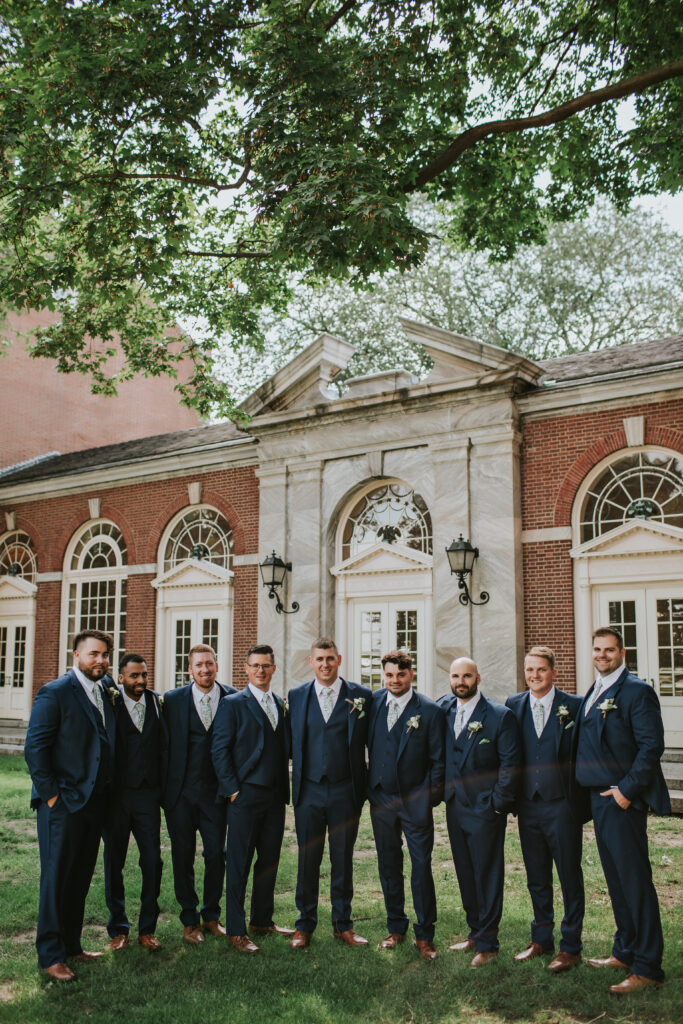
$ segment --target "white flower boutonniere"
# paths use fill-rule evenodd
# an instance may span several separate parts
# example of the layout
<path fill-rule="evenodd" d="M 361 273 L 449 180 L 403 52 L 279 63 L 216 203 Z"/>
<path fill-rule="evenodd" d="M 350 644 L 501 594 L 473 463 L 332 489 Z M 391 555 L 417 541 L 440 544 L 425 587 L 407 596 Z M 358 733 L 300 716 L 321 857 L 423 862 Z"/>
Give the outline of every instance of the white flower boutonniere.
<path fill-rule="evenodd" d="M 406 732 L 407 733 L 411 730 L 417 730 L 419 727 L 420 719 L 421 715 L 417 715 L 411 717 L 406 724 L 407 725 Z"/>
<path fill-rule="evenodd" d="M 358 713 L 358 719 L 364 717 L 365 713 L 364 707 L 366 698 L 358 697 L 352 700 L 348 698 L 345 699 L 350 706 L 350 710 L 349 714 L 352 715 L 354 711 Z"/>
<path fill-rule="evenodd" d="M 159 708 L 163 708 L 164 703 L 164 699 L 163 695 L 159 694 L 157 697 Z"/>
<path fill-rule="evenodd" d="M 566 705 L 561 705 L 557 710 L 556 715 L 561 725 L 563 725 L 565 730 L 572 728 L 575 722 L 572 720 L 565 724 L 565 720 L 570 718 L 570 712 Z"/>
<path fill-rule="evenodd" d="M 119 690 L 115 688 L 107 688 L 107 692 L 110 702 L 112 706 L 116 706 L 119 701 L 121 700 L 121 696 Z"/>
<path fill-rule="evenodd" d="M 607 715 L 610 711 L 616 710 L 618 706 L 614 702 L 614 698 L 607 698 L 602 703 L 597 705 L 598 710 L 602 712 L 603 720 Z"/>
<path fill-rule="evenodd" d="M 287 701 L 284 697 L 282 700 L 282 708 L 284 717 L 286 717 L 289 713 L 289 706 Z"/>
<path fill-rule="evenodd" d="M 469 740 L 472 736 L 483 728 L 482 722 L 477 720 L 468 723 L 468 738 Z"/>

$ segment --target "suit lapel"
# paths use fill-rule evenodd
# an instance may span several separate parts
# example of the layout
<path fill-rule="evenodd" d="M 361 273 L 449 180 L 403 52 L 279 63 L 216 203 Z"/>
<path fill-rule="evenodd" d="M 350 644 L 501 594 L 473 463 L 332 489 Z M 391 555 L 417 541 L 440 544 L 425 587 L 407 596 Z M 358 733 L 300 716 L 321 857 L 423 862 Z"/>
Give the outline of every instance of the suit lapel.
<path fill-rule="evenodd" d="M 265 714 L 260 706 L 258 701 L 247 687 L 243 692 L 247 707 L 258 724 L 262 731 L 266 720 Z"/>
<path fill-rule="evenodd" d="M 77 702 L 81 707 L 93 726 L 98 729 L 97 717 L 99 713 L 96 707 L 89 699 L 75 673 L 71 672 L 71 679 L 75 697 Z"/>
<path fill-rule="evenodd" d="M 602 703 L 602 699 L 609 699 L 616 703 L 617 697 L 620 692 L 629 670 L 625 665 L 624 670 L 615 683 L 609 689 L 607 698 L 601 694 L 599 700 L 591 710 L 591 714 L 594 710 L 598 715 L 597 727 L 598 731 L 598 736 L 601 740 L 606 721 L 608 715 L 598 710 L 598 703 Z"/>
<path fill-rule="evenodd" d="M 556 688 L 549 719 L 546 728 L 552 728 L 556 754 L 558 752 L 562 738 L 563 731 L 566 724 L 561 721 L 557 712 L 562 703 L 560 691 Z"/>
<path fill-rule="evenodd" d="M 468 722 L 463 729 L 465 735 L 464 748 L 460 763 L 462 768 L 471 755 L 476 744 L 480 741 L 479 735 L 479 730 L 472 732 L 469 727 L 476 721 L 481 722 L 483 727 L 485 722 L 487 709 L 486 700 L 482 695 L 479 700 Z"/>
<path fill-rule="evenodd" d="M 394 728 L 401 728 L 401 732 L 397 757 L 397 763 L 402 755 L 410 736 L 415 730 L 404 728 L 408 718 L 413 716 L 419 705 L 419 700 L 414 692 L 412 697 L 405 707 Z"/>

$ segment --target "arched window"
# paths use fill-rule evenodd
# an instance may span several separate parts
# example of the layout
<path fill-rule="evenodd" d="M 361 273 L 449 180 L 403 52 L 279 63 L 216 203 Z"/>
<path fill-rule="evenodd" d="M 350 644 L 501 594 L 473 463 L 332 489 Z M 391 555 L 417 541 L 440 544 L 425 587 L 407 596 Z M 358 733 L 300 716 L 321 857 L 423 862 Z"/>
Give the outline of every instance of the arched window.
<path fill-rule="evenodd" d="M 127 551 L 121 531 L 114 523 L 102 520 L 89 524 L 78 533 L 70 545 L 65 559 L 64 590 L 66 605 L 66 619 L 63 651 L 66 665 L 71 665 L 74 636 L 84 629 L 91 628 L 103 630 L 114 638 L 112 665 L 114 672 L 125 649 L 126 621 L 126 577 Z"/>
<path fill-rule="evenodd" d="M 193 508 L 183 513 L 173 526 L 167 540 L 164 551 L 163 566 L 164 572 L 184 560 L 191 558 L 208 561 L 227 569 L 231 568 L 232 536 L 228 522 L 220 512 L 207 506 Z"/>
<path fill-rule="evenodd" d="M 639 519 L 648 519 L 683 528 L 683 460 L 671 453 L 649 450 L 623 455 L 608 465 L 592 484 L 585 495 L 581 512 L 581 542 L 586 542 L 626 522 Z"/>
<path fill-rule="evenodd" d="M 432 529 L 430 513 L 422 497 L 406 484 L 399 482 L 389 482 L 372 488 L 364 493 L 350 511 L 343 526 L 342 543 L 342 560 L 355 556 L 365 547 L 370 547 L 379 541 L 392 545 L 401 545 L 431 555 L 432 551 Z"/>
<path fill-rule="evenodd" d="M 21 577 L 34 584 L 37 569 L 36 556 L 31 538 L 23 532 L 14 531 L 5 535 L 0 541 L 0 576 L 5 575 Z"/>

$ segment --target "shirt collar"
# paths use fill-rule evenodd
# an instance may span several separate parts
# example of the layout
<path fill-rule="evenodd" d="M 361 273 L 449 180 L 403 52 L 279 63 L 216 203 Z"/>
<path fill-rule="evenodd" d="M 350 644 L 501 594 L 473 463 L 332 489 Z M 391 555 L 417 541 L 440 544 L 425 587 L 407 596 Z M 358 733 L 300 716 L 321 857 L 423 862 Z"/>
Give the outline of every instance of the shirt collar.
<path fill-rule="evenodd" d="M 271 693 L 270 689 L 265 692 L 261 690 L 249 682 L 247 685 L 249 690 L 254 698 L 258 700 L 262 704 L 266 695 Z"/>
<path fill-rule="evenodd" d="M 601 684 L 601 692 L 603 692 L 617 682 L 623 671 L 625 666 L 623 664 L 617 669 L 608 675 L 603 677 L 596 677 L 596 684 L 599 680 Z"/>
<path fill-rule="evenodd" d="M 193 691 L 193 696 L 196 704 L 205 696 L 209 696 L 211 700 L 211 704 L 214 705 L 218 701 L 220 693 L 218 684 L 214 682 L 212 690 L 206 693 L 202 690 L 194 682 L 192 683 Z"/>
<path fill-rule="evenodd" d="M 533 707 L 535 701 L 540 701 L 544 708 L 544 711 L 548 711 L 552 706 L 555 696 L 556 689 L 554 684 L 547 693 L 543 697 L 539 698 L 535 697 L 529 690 L 529 699 Z"/>
<path fill-rule="evenodd" d="M 330 686 L 324 686 L 316 680 L 315 683 L 316 691 L 319 698 L 325 692 L 332 692 L 336 698 L 338 697 L 340 692 L 342 680 L 339 676 Z"/>
<path fill-rule="evenodd" d="M 79 668 L 74 665 L 73 668 L 74 673 L 80 683 L 89 693 L 93 693 L 96 681 L 88 678 L 84 674 Z"/>
<path fill-rule="evenodd" d="M 464 720 L 468 722 L 472 714 L 481 697 L 481 693 L 479 691 L 468 701 L 464 702 L 457 698 L 457 706 L 456 710 L 462 709 L 464 712 Z"/>
<path fill-rule="evenodd" d="M 386 702 L 388 706 L 392 700 L 396 700 L 399 705 L 401 711 L 403 711 L 413 696 L 413 689 L 412 686 L 406 693 L 399 697 L 396 697 L 387 690 Z"/>
<path fill-rule="evenodd" d="M 127 694 L 121 685 L 117 684 L 117 687 L 122 696 L 124 704 L 132 717 L 133 710 L 137 705 L 137 703 L 141 703 L 146 709 L 145 697 L 143 693 L 139 702 L 132 700 Z"/>

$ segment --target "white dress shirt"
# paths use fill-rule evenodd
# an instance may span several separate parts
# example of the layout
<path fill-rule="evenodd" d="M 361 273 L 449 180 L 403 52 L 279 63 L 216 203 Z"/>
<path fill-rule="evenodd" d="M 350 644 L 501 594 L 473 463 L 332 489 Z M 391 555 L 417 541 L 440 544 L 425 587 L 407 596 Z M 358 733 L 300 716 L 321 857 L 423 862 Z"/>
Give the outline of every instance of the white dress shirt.
<path fill-rule="evenodd" d="M 331 714 L 334 710 L 338 698 L 340 693 L 342 682 L 341 678 L 339 677 L 329 686 L 323 686 L 316 680 L 314 684 L 320 707 L 321 713 L 324 717 L 323 711 L 322 694 L 325 693 L 332 693 L 331 710 Z"/>
<path fill-rule="evenodd" d="M 277 704 L 269 688 L 267 691 L 263 691 L 249 682 L 247 686 L 252 695 L 258 702 L 264 714 L 268 718 L 264 703 L 266 698 L 272 701 L 272 706 L 276 721 L 278 721 L 279 714 Z"/>
<path fill-rule="evenodd" d="M 397 701 L 399 705 L 399 718 L 412 698 L 414 692 L 412 686 L 407 692 L 399 697 L 396 697 L 387 690 L 386 704 L 388 708 L 393 700 Z"/>
<path fill-rule="evenodd" d="M 600 676 L 596 677 L 596 682 L 600 680 L 602 689 L 601 690 L 600 697 L 611 687 L 615 684 L 621 675 L 625 667 L 623 663 L 615 671 L 605 676 Z"/>
<path fill-rule="evenodd" d="M 85 676 L 81 670 L 74 665 L 73 670 L 77 678 L 84 690 L 88 698 L 95 708 L 99 711 L 94 692 L 94 687 L 98 685 L 103 704 L 105 699 L 104 689 L 98 681 L 91 680 Z"/>
<path fill-rule="evenodd" d="M 539 698 L 535 697 L 531 691 L 529 691 L 529 696 L 530 706 L 533 716 L 533 711 L 537 700 L 542 704 L 543 710 L 543 729 L 547 725 L 555 696 L 555 687 L 554 684 L 544 696 Z"/>
<path fill-rule="evenodd" d="M 200 718 L 202 721 L 202 706 L 201 701 L 204 696 L 210 696 L 210 705 L 212 720 L 215 716 L 220 698 L 220 690 L 218 685 L 214 683 L 212 690 L 206 693 L 194 683 L 192 685 L 192 694 L 195 707 Z"/>
<path fill-rule="evenodd" d="M 480 700 L 481 695 L 478 690 L 475 695 L 467 701 L 463 701 L 459 698 L 457 698 L 457 705 L 456 712 L 462 709 L 463 713 L 463 730 L 466 728 L 475 708 Z"/>

